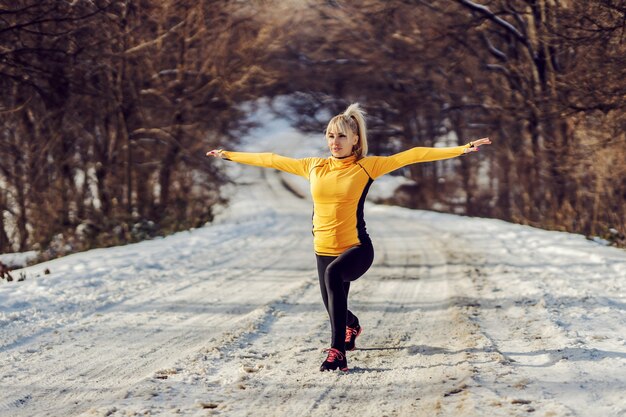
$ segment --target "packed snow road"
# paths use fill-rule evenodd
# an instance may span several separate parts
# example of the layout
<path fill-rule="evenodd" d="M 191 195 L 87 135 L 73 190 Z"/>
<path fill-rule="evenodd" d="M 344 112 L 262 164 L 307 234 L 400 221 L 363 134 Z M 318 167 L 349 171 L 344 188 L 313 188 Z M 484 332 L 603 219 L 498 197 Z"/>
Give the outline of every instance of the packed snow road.
<path fill-rule="evenodd" d="M 241 166 L 230 167 L 238 185 L 229 206 L 213 225 L 159 240 L 78 254 L 26 269 L 25 282 L 0 285 L 0 416 L 142 415 L 307 416 L 607 416 L 626 416 L 626 252 L 592 243 L 580 236 L 543 231 L 493 220 L 476 219 L 367 204 L 365 215 L 376 252 L 373 268 L 351 287 L 350 306 L 365 327 L 354 351 L 348 354 L 349 373 L 320 373 L 318 369 L 329 343 L 329 325 L 318 288 L 310 229 L 311 202 L 292 193 L 303 185 L 275 171 Z"/>

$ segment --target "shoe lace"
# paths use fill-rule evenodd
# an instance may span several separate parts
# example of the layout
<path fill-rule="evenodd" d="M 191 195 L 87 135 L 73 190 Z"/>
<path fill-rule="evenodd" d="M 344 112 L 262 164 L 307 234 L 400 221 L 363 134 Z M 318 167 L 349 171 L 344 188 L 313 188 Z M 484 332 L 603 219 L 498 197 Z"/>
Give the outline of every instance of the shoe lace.
<path fill-rule="evenodd" d="M 326 361 L 329 362 L 333 362 L 337 360 L 342 360 L 344 359 L 344 355 L 338 349 L 334 348 L 330 348 L 328 349 L 324 349 L 324 352 L 328 352 L 328 355 Z"/>
<path fill-rule="evenodd" d="M 358 332 L 359 331 L 355 328 L 351 328 L 353 327 L 346 326 L 346 334 L 345 341 L 346 343 L 350 341 L 352 336 L 357 334 Z"/>

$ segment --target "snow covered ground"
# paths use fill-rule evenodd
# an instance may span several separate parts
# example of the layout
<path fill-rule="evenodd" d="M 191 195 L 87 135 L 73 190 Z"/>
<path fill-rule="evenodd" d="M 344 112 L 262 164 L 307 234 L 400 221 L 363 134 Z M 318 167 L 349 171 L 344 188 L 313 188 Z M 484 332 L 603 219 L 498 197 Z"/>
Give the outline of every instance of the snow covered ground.
<path fill-rule="evenodd" d="M 14 268 L 18 266 L 22 267 L 26 265 L 30 262 L 35 260 L 37 256 L 37 251 L 30 251 L 28 252 L 18 253 L 0 254 L 0 261 L 11 268 Z"/>
<path fill-rule="evenodd" d="M 131 415 L 238 416 L 569 416 L 592 417 L 626 416 L 626 253 L 571 234 L 550 232 L 495 220 L 471 218 L 368 204 L 365 215 L 377 254 L 373 268 L 352 286 L 350 304 L 364 327 L 355 351 L 348 353 L 349 373 L 320 373 L 318 369 L 329 341 L 329 326 L 318 289 L 310 228 L 311 202 L 293 194 L 307 184 L 276 172 L 226 163 L 238 185 L 231 188 L 231 203 L 210 226 L 164 238 L 126 246 L 85 252 L 24 269 L 25 282 L 0 284 L 0 416 L 124 416 Z M 242 149 L 271 150 L 292 156 L 323 155 L 322 137 L 301 136 L 278 122 L 264 135 L 258 132 Z"/>

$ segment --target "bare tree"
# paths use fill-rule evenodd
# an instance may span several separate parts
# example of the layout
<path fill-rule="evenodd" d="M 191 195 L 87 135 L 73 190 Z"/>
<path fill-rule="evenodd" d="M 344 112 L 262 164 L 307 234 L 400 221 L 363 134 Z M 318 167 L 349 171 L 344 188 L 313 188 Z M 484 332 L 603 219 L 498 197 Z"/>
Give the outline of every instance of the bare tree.
<path fill-rule="evenodd" d="M 22 250 L 32 247 L 57 247 L 57 253 L 70 245 L 72 250 L 138 239 L 148 233 L 162 233 L 200 225 L 212 218 L 212 205 L 220 201 L 217 178 L 222 177 L 203 151 L 245 129 L 237 104 L 252 97 L 258 81 L 249 70 L 259 57 L 245 56 L 233 59 L 233 51 L 241 50 L 254 40 L 259 25 L 252 18 L 255 9 L 225 1 L 205 3 L 188 1 L 148 2 L 115 1 L 73 2 L 19 0 L 0 6 L 0 71 L 3 90 L 11 92 L 0 99 L 7 118 L 0 139 L 2 153 L 13 157 L 0 160 L 0 180 L 3 184 L 2 213 L 15 227 L 5 233 L 10 241 L 2 246 L 2 250 Z M 156 225 L 137 234 L 137 230 L 152 222 Z"/>

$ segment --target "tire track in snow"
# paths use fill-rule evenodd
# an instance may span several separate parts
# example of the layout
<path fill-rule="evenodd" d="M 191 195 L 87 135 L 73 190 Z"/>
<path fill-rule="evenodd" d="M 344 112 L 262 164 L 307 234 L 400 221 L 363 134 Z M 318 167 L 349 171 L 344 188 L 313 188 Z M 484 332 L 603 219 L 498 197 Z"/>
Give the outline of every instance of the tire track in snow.
<path fill-rule="evenodd" d="M 207 332 L 225 332 L 235 328 L 259 307 L 257 303 L 247 305 L 233 300 L 226 321 L 211 308 L 198 307 L 191 316 L 173 320 L 176 325 L 166 329 L 160 324 L 151 329 L 150 320 L 164 311 L 141 313 L 136 310 L 142 306 L 131 305 L 127 311 L 119 305 L 109 310 L 98 319 L 80 322 L 56 333 L 56 337 L 48 338 L 41 347 L 31 348 L 33 352 L 28 358 L 24 358 L 21 368 L 28 367 L 28 373 L 22 374 L 25 378 L 16 377 L 4 394 L 9 405 L 16 403 L 11 399 L 11 391 L 23 392 L 27 386 L 37 390 L 28 396 L 36 398 L 52 415 L 61 410 L 69 411 L 70 414 L 83 408 L 91 399 L 109 395 L 111 390 L 118 391 L 134 384 L 164 366 L 163 361 L 170 363 L 177 357 L 184 357 L 203 346 L 207 338 Z M 250 281 L 241 281 L 240 277 L 251 272 L 260 275 L 263 269 L 239 272 L 230 276 L 231 280 L 220 288 L 223 299 L 227 299 L 247 285 Z M 107 324 L 121 315 L 134 315 L 143 337 L 137 339 L 136 330 Z M 203 292 L 200 284 L 198 288 L 186 289 L 183 294 L 176 293 L 186 304 L 203 301 L 193 297 L 193 292 Z M 276 294 L 275 284 L 270 282 L 258 288 L 261 293 Z M 270 271 L 277 258 L 265 258 L 265 269 Z M 97 386 L 97 392 L 92 394 L 80 389 L 84 386 Z M 39 414 L 40 410 L 26 408 L 25 415 Z M 100 355 L 101 350 L 109 350 L 120 353 L 114 356 L 107 353 Z M 13 407 L 0 406 L 1 410 Z M 292 248 L 296 242 L 289 242 Z M 176 303 L 169 301 L 165 305 Z"/>

